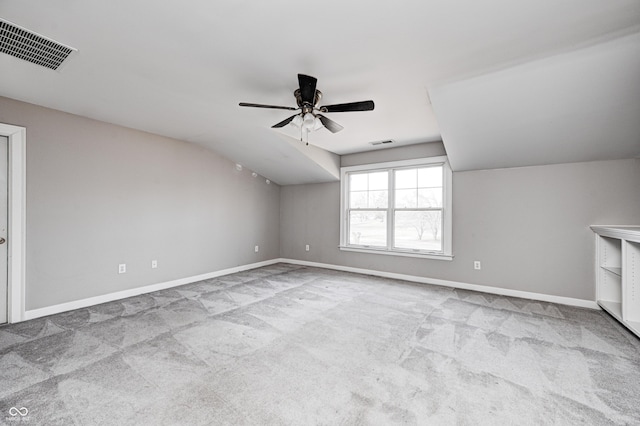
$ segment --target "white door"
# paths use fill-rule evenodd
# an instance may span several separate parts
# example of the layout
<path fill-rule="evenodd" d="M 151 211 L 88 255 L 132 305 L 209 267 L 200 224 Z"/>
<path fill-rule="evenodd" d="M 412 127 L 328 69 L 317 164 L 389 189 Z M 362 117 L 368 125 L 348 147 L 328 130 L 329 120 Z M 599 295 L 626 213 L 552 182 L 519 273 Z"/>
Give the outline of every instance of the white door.
<path fill-rule="evenodd" d="M 8 245 L 6 241 L 8 237 L 7 229 L 8 227 L 8 151 L 8 138 L 4 136 L 0 136 L 0 324 L 8 322 L 8 318 L 7 314 L 8 310 L 8 286 L 7 263 L 7 249 Z"/>

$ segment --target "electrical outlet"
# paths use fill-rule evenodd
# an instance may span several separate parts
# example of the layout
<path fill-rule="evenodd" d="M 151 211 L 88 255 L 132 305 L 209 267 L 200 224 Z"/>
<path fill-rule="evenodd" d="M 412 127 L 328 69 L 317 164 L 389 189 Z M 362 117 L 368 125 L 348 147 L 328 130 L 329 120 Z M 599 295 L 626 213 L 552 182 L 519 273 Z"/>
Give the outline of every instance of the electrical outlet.
<path fill-rule="evenodd" d="M 474 269 L 477 270 L 481 270 L 481 262 L 479 261 L 474 261 Z"/>
<path fill-rule="evenodd" d="M 254 249 L 255 253 L 258 253 L 259 251 L 259 247 L 257 244 Z"/>
<path fill-rule="evenodd" d="M 118 273 L 121 274 L 126 273 L 126 264 L 119 264 L 118 267 Z"/>
<path fill-rule="evenodd" d="M 310 246 L 308 244 L 305 246 L 305 250 L 308 252 L 310 250 Z"/>
<path fill-rule="evenodd" d="M 152 260 L 151 263 L 151 268 L 157 268 L 158 266 L 158 261 L 156 260 Z"/>

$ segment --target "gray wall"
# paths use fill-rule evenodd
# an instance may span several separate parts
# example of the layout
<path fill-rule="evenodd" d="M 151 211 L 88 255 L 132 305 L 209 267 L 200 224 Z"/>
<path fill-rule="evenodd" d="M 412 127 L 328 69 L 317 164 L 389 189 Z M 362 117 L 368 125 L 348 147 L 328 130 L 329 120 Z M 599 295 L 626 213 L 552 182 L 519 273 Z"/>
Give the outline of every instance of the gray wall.
<path fill-rule="evenodd" d="M 27 235 L 26 306 L 27 310 L 201 274 L 279 257 L 279 185 L 266 185 L 264 178 L 252 178 L 248 169 L 238 173 L 234 163 L 204 148 L 188 143 L 92 120 L 0 97 L 0 122 L 27 127 Z M 118 263 L 127 263 L 127 274 L 118 275 Z M 151 259 L 158 259 L 159 269 L 150 269 Z M 254 253 L 254 245 L 260 245 L 260 253 Z"/>
<path fill-rule="evenodd" d="M 589 300 L 595 300 L 594 267 L 594 237 L 588 226 L 592 224 L 640 224 L 640 160 L 610 161 L 453 173 L 453 261 L 443 261 L 339 251 L 339 209 L 340 183 L 287 186 L 281 188 L 281 257 L 397 273 Z M 482 260 L 482 271 L 473 270 L 473 260 Z M 349 164 L 359 164 L 359 158 L 350 158 Z M 310 244 L 312 250 L 304 252 L 304 244 Z"/>
<path fill-rule="evenodd" d="M 27 273 L 26 306 L 28 310 L 281 257 L 392 272 L 591 300 L 594 296 L 592 224 L 640 224 L 640 159 L 454 173 L 454 260 L 450 262 L 339 251 L 339 182 L 290 186 L 266 185 L 263 178 L 252 179 L 248 170 L 238 172 L 232 162 L 204 148 L 192 144 L 76 116 L 0 97 L 0 122 L 27 127 Z M 444 154 L 441 142 L 342 156 L 343 166 Z M 127 263 L 127 274 L 117 275 L 118 263 Z M 473 259 L 483 261 L 482 271 L 472 270 Z M 151 259 L 158 259 L 159 269 L 150 269 Z M 304 244 L 311 244 L 311 252 L 304 252 Z M 257 243 L 261 252 L 252 251 Z"/>
<path fill-rule="evenodd" d="M 340 165 L 344 167 L 367 164 L 405 160 L 410 159 L 431 157 L 447 155 L 442 141 L 437 142 L 432 142 L 401 146 L 391 148 L 379 149 L 360 153 L 344 155 L 340 158 Z"/>

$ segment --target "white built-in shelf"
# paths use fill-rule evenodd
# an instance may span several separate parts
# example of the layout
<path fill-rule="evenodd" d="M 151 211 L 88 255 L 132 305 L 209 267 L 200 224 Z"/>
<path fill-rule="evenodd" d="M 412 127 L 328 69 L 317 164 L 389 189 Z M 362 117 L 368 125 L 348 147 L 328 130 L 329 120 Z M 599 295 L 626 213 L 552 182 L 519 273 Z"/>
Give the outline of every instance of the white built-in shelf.
<path fill-rule="evenodd" d="M 599 300 L 598 303 L 601 307 L 615 317 L 618 321 L 622 321 L 622 306 L 620 302 L 616 302 Z"/>
<path fill-rule="evenodd" d="M 608 226 L 594 225 L 590 228 L 596 233 L 602 236 L 636 242 L 640 243 L 640 226 Z"/>
<path fill-rule="evenodd" d="M 590 226 L 596 234 L 596 300 L 600 306 L 634 333 L 640 337 L 640 226 Z"/>
<path fill-rule="evenodd" d="M 636 335 L 640 336 L 640 321 L 626 321 L 626 326 L 633 331 Z"/>

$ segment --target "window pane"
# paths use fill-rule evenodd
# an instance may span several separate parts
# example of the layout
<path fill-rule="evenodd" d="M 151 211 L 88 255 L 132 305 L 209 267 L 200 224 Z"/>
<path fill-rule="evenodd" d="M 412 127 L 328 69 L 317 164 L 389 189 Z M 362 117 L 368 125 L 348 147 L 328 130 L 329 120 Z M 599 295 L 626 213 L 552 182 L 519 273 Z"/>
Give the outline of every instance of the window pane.
<path fill-rule="evenodd" d="M 395 189 L 413 188 L 417 188 L 417 169 L 408 169 L 404 170 L 397 170 L 395 173 Z"/>
<path fill-rule="evenodd" d="M 367 208 L 368 198 L 368 191 L 357 191 L 350 193 L 350 208 Z"/>
<path fill-rule="evenodd" d="M 385 189 L 385 191 L 369 191 L 369 198 L 368 196 L 369 201 L 368 208 L 387 208 L 388 200 L 388 193 Z"/>
<path fill-rule="evenodd" d="M 395 204 L 396 208 L 417 208 L 417 189 L 402 189 L 395 191 Z"/>
<path fill-rule="evenodd" d="M 358 174 L 349 174 L 350 181 L 349 186 L 350 191 L 360 191 L 368 189 L 368 174 L 364 173 Z"/>
<path fill-rule="evenodd" d="M 388 171 L 382 172 L 368 173 L 369 179 L 369 185 L 368 190 L 387 190 L 388 186 Z"/>
<path fill-rule="evenodd" d="M 428 187 L 442 187 L 442 182 L 443 168 L 441 165 L 436 167 L 428 167 L 422 168 L 418 170 L 418 186 L 423 188 Z"/>
<path fill-rule="evenodd" d="M 349 203 L 350 208 L 387 208 L 388 204 L 388 171 L 379 172 L 352 174 L 349 175 L 350 182 Z"/>
<path fill-rule="evenodd" d="M 442 221 L 441 211 L 400 211 L 395 213 L 394 234 L 395 239 L 394 243 L 394 247 L 399 248 L 432 251 L 442 251 L 442 241 L 441 237 Z"/>
<path fill-rule="evenodd" d="M 360 212 L 350 212 L 349 221 L 349 244 L 360 245 L 377 246 L 386 247 L 387 243 L 387 216 L 386 212 Z"/>
<path fill-rule="evenodd" d="M 442 188 L 431 188 L 429 189 L 418 189 L 418 207 L 423 208 L 442 207 Z"/>

